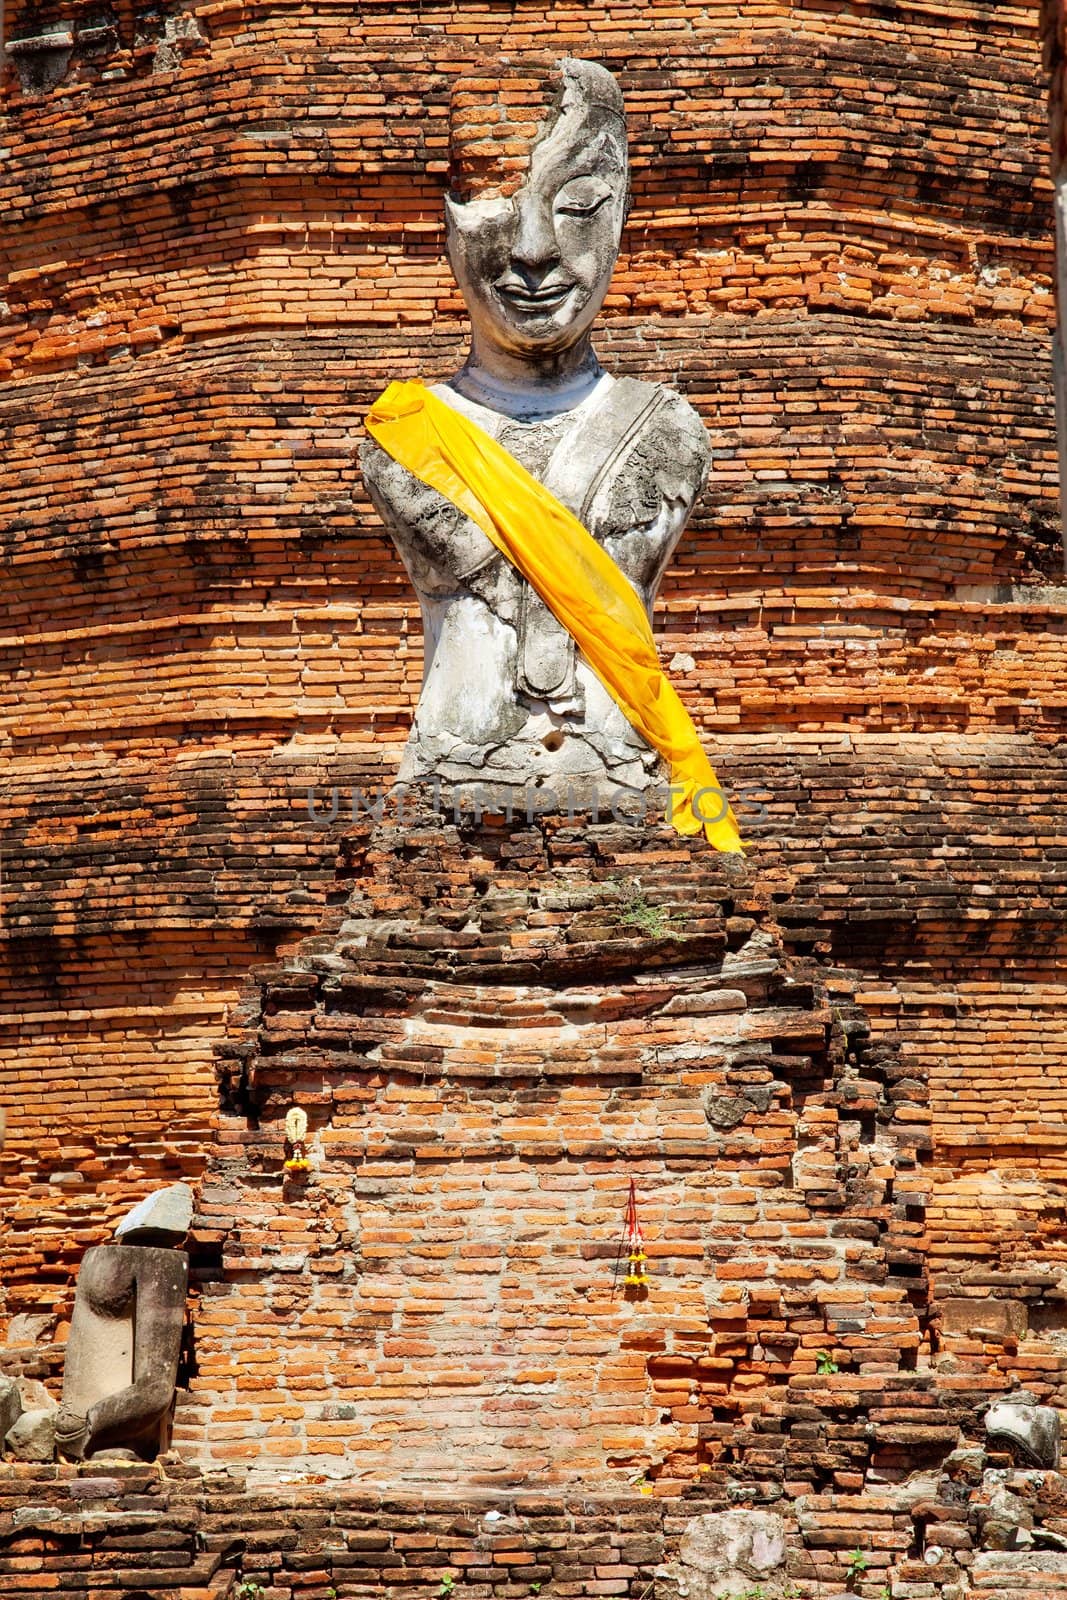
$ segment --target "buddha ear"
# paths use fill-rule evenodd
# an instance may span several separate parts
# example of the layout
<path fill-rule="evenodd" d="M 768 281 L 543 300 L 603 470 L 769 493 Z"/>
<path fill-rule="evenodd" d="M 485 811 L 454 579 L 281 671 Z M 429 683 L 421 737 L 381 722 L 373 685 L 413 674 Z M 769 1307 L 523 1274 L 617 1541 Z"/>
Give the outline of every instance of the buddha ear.
<path fill-rule="evenodd" d="M 456 273 L 455 245 L 458 237 L 462 237 L 463 230 L 459 219 L 464 209 L 463 203 L 446 192 L 444 200 L 445 236 L 445 253 L 454 274 Z"/>
<path fill-rule="evenodd" d="M 455 253 L 457 241 L 463 238 L 465 231 L 462 224 L 462 219 L 465 207 L 463 202 L 455 198 L 450 194 L 446 194 L 444 200 L 445 232 L 445 252 L 454 275 L 456 271 L 456 258 Z"/>

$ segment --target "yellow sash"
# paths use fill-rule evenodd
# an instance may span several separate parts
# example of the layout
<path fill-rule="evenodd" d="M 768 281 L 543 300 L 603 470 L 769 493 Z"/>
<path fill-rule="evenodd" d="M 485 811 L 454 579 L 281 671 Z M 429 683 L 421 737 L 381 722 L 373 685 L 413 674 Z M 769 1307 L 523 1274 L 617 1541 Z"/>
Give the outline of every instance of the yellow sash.
<path fill-rule="evenodd" d="M 739 831 L 689 715 L 662 670 L 646 612 L 636 592 L 609 555 L 573 515 L 487 433 L 417 382 L 392 382 L 366 416 L 366 428 L 391 457 L 469 517 L 533 587 L 576 642 L 581 653 L 637 732 L 664 757 L 670 772 L 671 798 L 666 818 L 681 835 L 703 833 L 719 851 L 742 853 Z"/>

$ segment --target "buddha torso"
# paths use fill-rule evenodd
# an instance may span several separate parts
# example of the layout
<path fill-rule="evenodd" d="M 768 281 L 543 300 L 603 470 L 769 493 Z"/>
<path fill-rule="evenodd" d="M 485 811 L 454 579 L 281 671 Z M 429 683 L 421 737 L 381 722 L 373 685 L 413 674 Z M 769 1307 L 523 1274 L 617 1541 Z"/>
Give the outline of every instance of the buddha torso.
<path fill-rule="evenodd" d="M 437 777 L 446 784 L 550 787 L 562 800 L 608 799 L 615 790 L 645 790 L 660 778 L 660 760 L 633 729 L 544 602 L 470 519 L 392 460 L 373 440 L 364 442 L 360 459 L 367 488 L 401 555 L 421 603 L 425 644 L 424 682 L 399 777 L 406 783 Z M 434 392 L 490 434 L 573 513 L 606 549 L 651 612 L 659 582 L 708 471 L 709 449 L 703 424 L 685 400 L 663 386 L 602 375 L 582 403 L 551 418 L 519 421 L 442 384 Z"/>

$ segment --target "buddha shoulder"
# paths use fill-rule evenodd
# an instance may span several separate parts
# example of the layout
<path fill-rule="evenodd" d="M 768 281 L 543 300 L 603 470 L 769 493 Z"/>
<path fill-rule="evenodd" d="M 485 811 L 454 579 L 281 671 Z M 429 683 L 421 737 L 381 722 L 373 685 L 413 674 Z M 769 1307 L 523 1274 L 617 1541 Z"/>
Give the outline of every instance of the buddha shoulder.
<path fill-rule="evenodd" d="M 657 474 L 666 488 L 676 478 L 678 488 L 687 487 L 693 496 L 703 487 L 711 464 L 711 449 L 707 431 L 699 414 L 684 396 L 665 385 L 656 384 L 647 386 L 656 395 L 657 403 L 651 413 L 641 441 L 645 449 L 658 459 Z"/>
<path fill-rule="evenodd" d="M 682 507 L 688 512 L 707 481 L 711 460 L 710 443 L 702 419 L 683 396 L 662 384 L 633 384 L 629 394 L 636 413 L 635 421 L 613 471 L 599 484 L 598 501 L 611 527 L 633 526 L 656 518 L 665 504 Z"/>

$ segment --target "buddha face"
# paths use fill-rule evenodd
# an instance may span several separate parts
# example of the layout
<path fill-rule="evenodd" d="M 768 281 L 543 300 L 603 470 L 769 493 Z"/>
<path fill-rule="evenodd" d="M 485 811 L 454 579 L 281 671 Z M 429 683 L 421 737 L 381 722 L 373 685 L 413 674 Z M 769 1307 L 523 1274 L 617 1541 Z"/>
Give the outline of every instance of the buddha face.
<path fill-rule="evenodd" d="M 624 125 L 620 115 L 586 92 L 581 80 L 565 72 L 561 102 L 530 150 L 529 167 L 520 186 L 508 195 L 503 181 L 493 191 L 466 199 L 446 198 L 447 246 L 453 272 L 469 311 L 475 338 L 535 363 L 572 347 L 586 334 L 602 305 L 616 260 L 626 207 L 628 180 Z"/>

